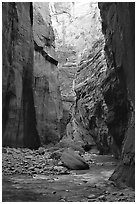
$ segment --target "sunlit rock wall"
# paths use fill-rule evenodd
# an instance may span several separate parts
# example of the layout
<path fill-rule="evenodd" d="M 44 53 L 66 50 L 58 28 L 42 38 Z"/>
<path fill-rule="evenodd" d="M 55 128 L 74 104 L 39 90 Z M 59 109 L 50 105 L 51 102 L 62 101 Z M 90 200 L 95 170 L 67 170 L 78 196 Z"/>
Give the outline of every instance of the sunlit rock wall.
<path fill-rule="evenodd" d="M 128 185 L 134 187 L 135 183 L 135 143 L 134 118 L 135 96 L 134 98 L 135 90 L 135 3 L 129 3 L 127 2 L 119 3 L 113 2 L 115 3 L 99 3 L 102 21 L 102 30 L 104 34 L 105 38 L 105 50 L 107 58 L 108 67 L 107 72 L 107 76 L 103 86 L 103 93 L 108 109 L 107 124 L 108 128 L 120 150 L 122 149 L 121 160 L 119 165 L 114 173 L 111 178 L 113 180 L 120 182 L 120 181 L 124 182 Z"/>
<path fill-rule="evenodd" d="M 58 73 L 57 67 L 58 61 L 57 61 L 55 52 L 54 33 L 52 28 L 50 15 L 49 10 L 49 3 L 47 2 L 41 3 L 35 2 L 33 3 L 34 7 L 33 11 L 34 13 L 34 24 L 33 28 L 34 40 L 35 51 L 34 56 L 34 98 L 36 114 L 37 126 L 38 131 L 40 138 L 42 144 L 55 143 L 60 139 L 61 135 L 61 120 L 63 116 L 63 112 L 62 108 L 61 97 L 59 86 Z"/>
<path fill-rule="evenodd" d="M 100 151 L 100 153 L 107 153 L 109 150 L 109 148 L 107 140 L 108 134 L 108 130 L 106 125 L 105 122 L 107 111 L 107 109 L 102 93 L 101 85 L 106 76 L 106 72 L 107 66 L 103 49 L 104 47 L 104 41 L 103 36 L 101 37 L 99 41 L 97 41 L 91 49 L 89 56 L 85 58 L 81 62 L 78 67 L 77 75 L 75 81 L 76 102 L 75 106 L 75 110 L 74 112 L 76 123 L 78 123 L 80 127 L 82 127 L 86 130 L 87 130 L 90 137 L 93 138 L 97 146 Z"/>
<path fill-rule="evenodd" d="M 96 144 L 101 153 L 108 153 L 110 150 L 110 146 L 113 142 L 111 136 L 108 132 L 107 126 L 105 122 L 107 113 L 107 109 L 102 92 L 101 86 L 106 76 L 106 72 L 107 66 L 104 53 L 104 37 L 102 33 L 101 26 L 100 12 L 97 3 L 87 2 L 69 2 L 65 3 L 58 2 L 50 4 L 50 8 L 52 23 L 55 34 L 55 40 L 57 55 L 59 63 L 58 65 L 59 71 L 59 79 L 60 83 L 62 100 L 64 109 L 69 111 L 71 114 L 71 119 L 67 126 L 65 139 L 78 144 L 79 142 L 81 146 L 87 144 L 95 145 Z M 118 156 L 117 149 L 116 152 L 116 156 Z M 113 149 L 116 149 L 115 144 Z"/>
<path fill-rule="evenodd" d="M 39 148 L 40 143 L 36 128 L 35 112 L 32 87 L 33 77 L 33 35 L 32 33 L 33 15 L 32 3 L 11 2 L 11 3 L 6 2 L 2 4 L 2 58 L 3 62 L 2 73 L 2 121 L 2 131 L 3 135 L 2 140 L 2 146 L 20 147 Z"/>
<path fill-rule="evenodd" d="M 50 10 L 52 22 L 53 30 L 54 28 L 55 38 L 56 50 L 59 63 L 58 65 L 59 71 L 59 78 L 61 86 L 61 93 L 63 97 L 68 97 L 69 99 L 75 97 L 75 93 L 73 89 L 73 80 L 75 79 L 75 75 L 77 70 L 77 65 L 81 60 L 83 56 L 88 56 L 89 50 L 91 49 L 91 45 L 95 43 L 100 38 L 101 34 L 100 29 L 101 31 L 101 24 L 99 23 L 100 19 L 97 3 L 81 2 L 51 2 L 50 5 Z"/>

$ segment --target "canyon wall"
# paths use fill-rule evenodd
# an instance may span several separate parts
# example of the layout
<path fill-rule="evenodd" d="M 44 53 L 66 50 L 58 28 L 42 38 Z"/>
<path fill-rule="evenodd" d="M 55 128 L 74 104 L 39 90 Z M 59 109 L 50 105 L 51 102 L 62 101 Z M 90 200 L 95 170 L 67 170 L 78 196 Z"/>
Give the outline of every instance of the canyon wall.
<path fill-rule="evenodd" d="M 36 113 L 37 127 L 38 133 L 42 144 L 56 143 L 60 139 L 62 130 L 61 120 L 63 117 L 63 111 L 62 107 L 60 89 L 59 85 L 58 72 L 57 66 L 58 62 L 56 57 L 54 40 L 55 40 L 54 34 L 51 23 L 51 19 L 49 9 L 49 3 L 47 2 L 42 3 L 38 2 L 33 3 L 34 9 L 33 7 L 34 15 L 33 13 L 34 19 L 33 17 L 34 25 L 33 23 L 34 46 L 34 76 L 33 74 L 34 80 L 34 100 Z"/>
<path fill-rule="evenodd" d="M 2 75 L 2 129 L 3 133 L 2 142 L 3 146 L 37 148 L 42 144 L 57 143 L 61 139 L 68 140 L 69 144 L 75 143 L 75 145 L 96 145 L 102 155 L 111 152 L 117 157 L 121 159 L 118 166 L 112 176 L 112 180 L 125 182 L 128 185 L 134 187 L 135 175 L 135 143 L 134 139 L 135 107 L 135 72 L 135 3 L 99 3 L 99 10 L 96 3 L 62 3 L 58 2 L 49 4 L 49 3 L 30 3 L 20 3 L 12 2 L 2 4 L 2 56 L 3 62 Z M 101 18 L 102 20 L 102 31 L 101 28 Z"/>
<path fill-rule="evenodd" d="M 36 121 L 34 104 L 33 93 L 33 49 L 34 51 L 33 42 L 33 34 L 32 30 L 33 18 L 33 14 L 32 3 L 22 3 L 12 2 L 10 3 L 6 2 L 2 4 L 2 58 L 3 62 L 2 73 L 2 134 L 3 132 L 2 143 L 4 147 L 6 145 L 16 147 L 21 146 L 19 147 L 39 148 L 40 142 L 36 127 Z"/>
<path fill-rule="evenodd" d="M 135 3 L 119 3 L 113 2 L 115 3 L 99 3 L 100 12 L 102 20 L 102 31 L 105 37 L 105 49 L 108 67 L 107 72 L 107 76 L 102 85 L 103 92 L 104 98 L 108 108 L 107 122 L 107 126 L 111 135 L 112 135 L 118 147 L 121 151 L 121 160 L 117 168 L 113 174 L 111 178 L 112 180 L 120 182 L 120 181 L 124 182 L 128 185 L 134 187 L 135 185 L 135 126 L 134 110 L 135 106 L 135 51 Z"/>
<path fill-rule="evenodd" d="M 67 114 L 68 111 L 70 116 L 70 122 L 69 119 L 66 129 L 66 133 L 63 138 L 63 141 L 67 142 L 71 145 L 73 143 L 80 146 L 89 145 L 97 145 L 101 153 L 107 153 L 110 149 L 107 141 L 108 129 L 104 122 L 106 110 L 106 106 L 101 93 L 101 84 L 106 75 L 106 63 L 104 53 L 104 37 L 101 30 L 100 15 L 97 3 L 81 2 L 70 2 L 64 3 L 58 2 L 56 3 L 51 3 L 50 7 L 52 23 L 55 35 L 56 50 L 59 63 L 58 65 L 59 73 L 59 79 L 61 91 L 61 96 L 63 104 L 63 108 Z M 102 104 L 104 105 L 101 111 Z"/>
<path fill-rule="evenodd" d="M 3 33 L 3 72 L 2 83 L 3 97 L 2 95 L 3 103 L 3 146 L 7 145 L 13 147 L 21 147 L 38 148 L 40 145 L 52 143 L 56 143 L 64 133 L 65 129 L 65 124 L 63 114 L 59 84 L 57 65 L 58 63 L 55 52 L 54 33 L 51 24 L 51 20 L 48 3 L 22 3 L 3 3 Z"/>
<path fill-rule="evenodd" d="M 108 113 L 107 107 L 102 93 L 102 89 L 101 84 L 102 86 L 103 81 L 106 77 L 106 72 L 107 66 L 104 52 L 104 48 L 105 42 L 103 36 L 92 46 L 92 47 L 88 56 L 83 59 L 78 66 L 77 75 L 76 74 L 75 85 L 76 99 L 74 115 L 75 120 L 75 124 L 77 124 L 78 129 L 83 129 L 83 133 L 82 137 L 85 137 L 87 131 L 88 137 L 89 138 L 93 138 L 94 141 L 97 147 L 101 154 L 105 154 L 109 152 L 110 151 L 109 142 L 109 137 L 108 129 L 105 123 L 107 113 Z M 72 134 L 80 134 L 80 131 L 76 131 Z M 88 138 L 87 143 L 92 145 L 92 143 Z"/>

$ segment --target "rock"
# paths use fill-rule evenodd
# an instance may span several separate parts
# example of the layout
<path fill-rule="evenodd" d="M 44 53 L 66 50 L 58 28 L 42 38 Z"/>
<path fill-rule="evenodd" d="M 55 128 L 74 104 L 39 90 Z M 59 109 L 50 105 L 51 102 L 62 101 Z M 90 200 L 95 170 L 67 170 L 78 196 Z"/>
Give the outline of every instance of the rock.
<path fill-rule="evenodd" d="M 28 159 L 32 159 L 34 157 L 31 155 L 26 155 L 25 158 Z"/>
<path fill-rule="evenodd" d="M 61 198 L 60 200 L 61 202 L 65 202 L 67 201 L 63 198 Z"/>
<path fill-rule="evenodd" d="M 103 166 L 104 164 L 100 162 L 98 163 L 96 163 L 96 165 Z"/>
<path fill-rule="evenodd" d="M 44 157 L 45 159 L 49 159 L 51 157 L 50 153 L 46 152 L 45 151 Z"/>
<path fill-rule="evenodd" d="M 128 198 L 126 197 L 121 197 L 123 198 L 118 198 L 118 201 L 127 201 Z"/>
<path fill-rule="evenodd" d="M 28 168 L 28 169 L 32 171 L 36 168 L 33 166 Z"/>
<path fill-rule="evenodd" d="M 61 120 L 63 116 L 63 110 L 62 106 L 60 90 L 58 76 L 58 70 L 57 66 L 58 62 L 56 58 L 55 48 L 55 44 L 54 40 L 55 40 L 51 19 L 49 7 L 49 2 L 34 2 L 33 5 L 34 26 L 33 27 L 35 57 L 34 60 L 34 78 L 33 76 L 34 84 L 34 101 L 36 114 L 37 128 L 40 139 L 42 145 L 47 145 L 50 143 L 54 144 L 58 142 L 60 138 L 61 133 L 60 128 L 61 130 Z"/>
<path fill-rule="evenodd" d="M 60 166 L 54 166 L 54 168 L 53 169 L 57 171 L 61 171 L 64 170 L 64 167 Z M 65 168 L 65 170 L 66 170 L 66 169 Z"/>
<path fill-rule="evenodd" d="M 119 196 L 124 196 L 124 193 L 122 191 L 120 194 L 119 192 Z"/>
<path fill-rule="evenodd" d="M 96 198 L 96 195 L 92 194 L 91 193 L 88 197 L 88 199 L 92 199 Z"/>
<path fill-rule="evenodd" d="M 89 182 L 87 180 L 83 180 L 84 184 L 85 183 Z"/>
<path fill-rule="evenodd" d="M 101 154 L 107 154 L 110 150 L 107 138 L 108 138 L 108 128 L 105 122 L 106 118 L 107 111 L 107 107 L 104 99 L 102 91 L 101 86 L 106 77 L 107 64 L 106 62 L 104 49 L 105 41 L 104 37 L 100 31 L 97 32 L 100 37 L 95 43 L 91 45 L 91 50 L 87 54 L 83 61 L 78 64 L 78 68 L 75 80 L 75 84 L 74 89 L 76 93 L 76 103 L 74 107 L 74 111 L 73 116 L 71 127 L 67 126 L 70 130 L 68 135 L 72 135 L 71 138 L 79 138 L 79 141 L 82 137 L 85 142 L 81 146 L 88 150 L 94 145 L 96 145 Z"/>
<path fill-rule="evenodd" d="M 87 203 L 88 202 L 97 202 L 97 200 L 95 199 L 88 199 Z"/>
<path fill-rule="evenodd" d="M 71 113 L 71 118 L 67 123 L 66 132 L 67 138 L 63 138 L 65 143 L 70 147 L 76 148 L 80 148 L 84 147 L 87 152 L 93 144 L 97 143 L 99 148 L 104 152 L 108 152 L 108 147 L 106 139 L 108 132 L 104 133 L 106 126 L 104 122 L 105 117 L 105 113 L 102 111 L 106 111 L 102 104 L 103 96 L 101 92 L 101 86 L 102 82 L 105 77 L 107 64 L 106 63 L 104 52 L 104 37 L 101 31 L 101 24 L 98 19 L 100 14 L 97 3 L 85 2 L 81 3 L 76 1 L 75 4 L 68 2 L 64 4 L 63 2 L 58 3 L 54 2 L 52 5 L 52 18 L 53 26 L 56 31 L 55 33 L 56 37 L 56 48 L 58 56 L 59 64 L 59 77 L 61 92 L 61 96 L 63 103 L 63 108 Z M 90 126 L 95 126 L 94 121 L 90 121 L 90 119 L 93 115 L 93 117 L 97 116 L 97 124 L 98 128 L 94 129 Z M 95 140 L 90 136 L 95 134 Z M 84 12 L 78 12 L 84 8 Z M 93 130 L 93 134 L 90 133 L 91 128 Z M 98 108 L 100 110 L 93 111 Z M 100 119 L 102 116 L 102 122 Z M 103 107 L 101 111 L 101 107 Z"/>
<path fill-rule="evenodd" d="M 59 160 L 61 156 L 61 150 L 56 150 L 58 151 L 54 151 L 50 156 L 50 158 L 54 159 Z"/>
<path fill-rule="evenodd" d="M 76 153 L 71 149 L 68 148 L 68 149 L 63 152 L 61 158 L 62 163 L 63 161 L 64 166 L 68 168 L 68 169 L 75 170 L 80 170 L 89 169 L 89 166 L 81 156 Z"/>
<path fill-rule="evenodd" d="M 59 143 L 59 146 L 65 148 L 70 148 L 74 150 L 75 151 L 79 151 L 80 153 L 84 153 L 85 152 L 83 148 L 82 147 L 83 141 L 82 144 L 80 140 L 78 140 L 78 136 L 76 141 L 70 138 L 69 135 L 67 135 L 64 137 L 63 138 Z"/>
<path fill-rule="evenodd" d="M 62 161 L 59 161 L 58 164 L 58 166 L 62 166 L 63 162 L 62 164 Z"/>
<path fill-rule="evenodd" d="M 105 50 L 107 58 L 108 67 L 107 68 L 107 74 L 106 78 L 102 87 L 104 98 L 107 106 L 108 112 L 108 118 L 107 125 L 110 133 L 115 141 L 116 145 L 114 147 L 116 153 L 116 149 L 122 153 L 122 157 L 120 163 L 112 175 L 110 180 L 123 183 L 134 188 L 135 186 L 135 112 L 135 48 L 135 2 L 127 2 L 123 3 L 119 2 L 115 3 L 104 3 L 99 2 L 100 13 L 102 21 L 102 31 L 104 34 L 106 40 L 105 45 Z M 119 33 L 119 27 L 121 27 L 121 31 Z"/>
<path fill-rule="evenodd" d="M 3 147 L 2 148 L 2 153 L 7 153 L 7 149 Z"/>
<path fill-rule="evenodd" d="M 106 201 L 107 199 L 105 195 L 101 195 L 97 198 L 101 201 Z"/>
<path fill-rule="evenodd" d="M 112 195 L 117 195 L 119 193 L 117 192 L 113 192 Z"/>
<path fill-rule="evenodd" d="M 43 155 L 45 152 L 45 148 L 41 147 L 40 146 L 38 150 L 37 150 L 40 155 Z"/>
<path fill-rule="evenodd" d="M 39 147 L 40 143 L 36 128 L 35 113 L 32 84 L 33 84 L 33 56 L 34 51 L 33 46 L 33 30 L 32 25 L 33 17 L 32 2 L 4 2 L 2 5 L 2 19 L 3 27 L 2 31 L 3 37 L 3 54 L 2 83 L 2 90 L 3 94 L 2 96 L 3 104 L 2 102 L 3 120 L 2 124 L 3 126 L 2 143 L 4 146 L 17 147 L 26 147 L 35 149 Z"/>

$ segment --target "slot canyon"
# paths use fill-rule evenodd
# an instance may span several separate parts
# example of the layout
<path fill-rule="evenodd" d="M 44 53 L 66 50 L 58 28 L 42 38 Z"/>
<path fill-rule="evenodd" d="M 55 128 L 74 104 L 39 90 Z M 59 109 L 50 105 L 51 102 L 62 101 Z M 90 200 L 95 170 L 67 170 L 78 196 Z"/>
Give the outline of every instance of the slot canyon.
<path fill-rule="evenodd" d="M 2 2 L 2 9 L 2 201 L 11 202 L 116 202 L 135 202 L 135 2 L 86 2 Z"/>

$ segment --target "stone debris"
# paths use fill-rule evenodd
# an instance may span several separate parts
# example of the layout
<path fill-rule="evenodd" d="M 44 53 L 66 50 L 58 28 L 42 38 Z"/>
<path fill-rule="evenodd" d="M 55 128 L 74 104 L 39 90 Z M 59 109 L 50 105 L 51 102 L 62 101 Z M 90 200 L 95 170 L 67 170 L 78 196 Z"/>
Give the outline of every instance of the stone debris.
<path fill-rule="evenodd" d="M 106 201 L 107 200 L 105 195 L 102 195 L 97 198 L 101 201 Z"/>
<path fill-rule="evenodd" d="M 4 151 L 2 159 L 3 159 L 2 166 L 3 177 L 5 177 L 13 180 L 13 186 L 17 189 L 23 189 L 30 186 L 37 192 L 40 186 L 42 201 L 45 201 L 45 197 L 49 195 L 51 196 L 50 200 L 51 202 L 54 197 L 57 202 L 73 202 L 77 201 L 84 202 L 104 202 L 108 201 L 115 202 L 130 202 L 135 200 L 135 194 L 133 190 L 127 187 L 120 189 L 117 188 L 116 185 L 113 185 L 114 182 L 107 180 L 102 182 L 97 179 L 95 183 L 92 183 L 92 177 L 100 177 L 102 173 L 97 173 L 100 168 L 104 168 L 99 172 L 104 172 L 105 168 L 109 168 L 105 165 L 101 166 L 95 164 L 102 161 L 99 160 L 105 158 L 100 155 L 87 155 L 89 156 L 85 163 L 91 168 L 83 171 L 88 173 L 82 175 L 79 170 L 69 170 L 64 166 L 62 161 L 56 157 L 52 157 L 53 152 L 58 152 L 58 148 L 51 148 L 47 149 L 45 148 L 32 151 L 33 150 L 18 148 L 8 148 Z M 76 162 L 78 169 L 82 163 L 83 166 L 83 160 L 85 166 L 84 154 L 80 156 L 78 152 L 70 148 L 59 151 L 61 156 L 65 154 L 63 158 L 65 162 L 74 167 L 74 163 Z M 94 158 L 94 165 L 87 164 Z M 28 183 L 28 185 L 24 186 L 28 182 L 28 178 L 30 178 L 32 183 Z M 110 159 L 108 155 L 106 163 Z M 20 179 L 23 175 L 25 179 Z M 3 181 L 3 187 L 5 184 Z M 80 192 L 77 194 L 78 190 Z M 101 178 L 104 179 L 104 177 Z"/>
<path fill-rule="evenodd" d="M 19 148 L 17 149 L 8 147 L 7 149 L 6 147 L 3 154 L 2 171 L 4 175 L 21 174 L 33 175 L 36 174 L 69 174 L 69 173 L 68 169 L 60 165 L 63 163 L 60 161 L 58 166 L 58 161 L 54 158 L 52 157 L 53 153 L 49 152 L 44 148 L 40 147 L 38 150 L 34 151 L 32 151 L 28 149 L 23 149 Z"/>
<path fill-rule="evenodd" d="M 92 199 L 96 198 L 96 195 L 92 194 L 88 196 L 88 199 Z"/>

